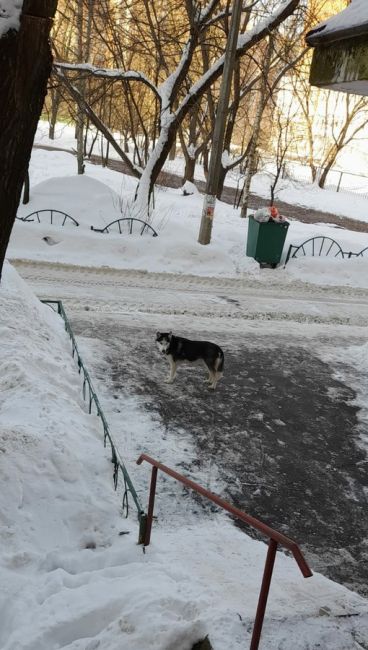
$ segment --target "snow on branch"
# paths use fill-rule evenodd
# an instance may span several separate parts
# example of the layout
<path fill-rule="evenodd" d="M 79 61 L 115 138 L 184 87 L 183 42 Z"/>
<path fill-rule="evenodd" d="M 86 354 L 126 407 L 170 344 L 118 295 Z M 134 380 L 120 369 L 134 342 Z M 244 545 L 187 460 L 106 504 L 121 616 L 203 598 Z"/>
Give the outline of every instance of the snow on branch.
<path fill-rule="evenodd" d="M 8 31 L 13 29 L 18 31 L 20 23 L 20 16 L 23 4 L 23 0 L 0 0 L 0 38 L 4 36 Z"/>
<path fill-rule="evenodd" d="M 283 0 L 280 5 L 270 16 L 265 19 L 260 21 L 256 26 L 238 37 L 236 52 L 236 58 L 240 58 L 244 53 L 263 39 L 279 26 L 298 6 L 301 0 Z M 176 115 L 178 119 L 182 113 L 186 114 L 190 106 L 197 101 L 212 84 L 222 74 L 224 65 L 225 56 L 223 55 L 194 83 L 181 103 L 176 110 Z"/>
<path fill-rule="evenodd" d="M 296 9 L 300 2 L 300 0 L 284 0 L 276 10 L 268 17 L 260 21 L 254 28 L 243 34 L 239 35 L 237 46 L 237 50 L 241 52 L 245 50 L 250 41 L 258 36 L 260 37 L 258 40 L 262 39 L 265 35 L 274 29 L 280 24 Z"/>
<path fill-rule="evenodd" d="M 230 155 L 229 151 L 225 150 L 224 150 L 222 154 L 221 163 L 223 168 L 228 170 L 232 169 L 242 162 L 244 158 L 244 154 L 234 157 Z"/>
<path fill-rule="evenodd" d="M 196 20 L 198 25 L 200 25 L 206 22 L 213 12 L 218 4 L 218 0 L 210 0 L 210 1 L 207 6 L 203 8 L 203 10 L 198 9 Z"/>
<path fill-rule="evenodd" d="M 161 123 L 165 120 L 165 115 L 170 119 L 171 112 L 170 108 L 171 104 L 171 98 L 173 94 L 175 86 L 181 77 L 184 66 L 187 66 L 190 61 L 192 47 L 191 49 L 192 38 L 189 41 L 184 45 L 180 61 L 176 69 L 158 88 L 158 93 L 161 99 Z"/>
<path fill-rule="evenodd" d="M 88 63 L 79 63 L 55 62 L 53 67 L 60 71 L 84 72 L 96 77 L 106 78 L 115 80 L 134 81 L 138 81 L 143 83 L 151 89 L 159 99 L 161 98 L 157 88 L 143 73 L 134 71 L 126 71 L 119 69 L 114 69 L 100 68 Z"/>

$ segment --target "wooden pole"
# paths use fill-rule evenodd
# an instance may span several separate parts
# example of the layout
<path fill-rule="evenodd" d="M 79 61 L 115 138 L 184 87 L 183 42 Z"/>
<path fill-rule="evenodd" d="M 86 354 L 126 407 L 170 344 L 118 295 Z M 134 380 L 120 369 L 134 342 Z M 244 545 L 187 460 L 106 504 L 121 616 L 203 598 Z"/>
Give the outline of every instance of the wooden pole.
<path fill-rule="evenodd" d="M 235 61 L 236 51 L 242 8 L 242 0 L 234 0 L 233 5 L 229 34 L 224 57 L 224 68 L 221 82 L 219 99 L 217 108 L 214 131 L 213 135 L 208 177 L 204 199 L 198 243 L 205 245 L 210 244 L 217 192 L 219 181 L 221 161 L 223 150 L 223 142 L 230 95 L 233 70 Z"/>

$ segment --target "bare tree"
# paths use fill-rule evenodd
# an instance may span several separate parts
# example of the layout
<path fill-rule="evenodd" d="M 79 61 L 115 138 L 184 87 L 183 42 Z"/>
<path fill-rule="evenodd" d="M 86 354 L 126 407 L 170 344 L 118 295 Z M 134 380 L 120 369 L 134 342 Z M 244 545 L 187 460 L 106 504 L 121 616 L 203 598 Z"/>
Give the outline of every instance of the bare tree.
<path fill-rule="evenodd" d="M 277 108 L 273 125 L 273 135 L 272 140 L 273 144 L 272 155 L 273 169 L 275 170 L 271 173 L 270 194 L 270 205 L 274 205 L 276 194 L 276 188 L 285 169 L 285 162 L 292 140 L 292 126 L 296 117 L 296 107 L 289 103 L 286 107 L 282 106 Z"/>
<path fill-rule="evenodd" d="M 329 172 L 335 163 L 339 154 L 356 136 L 368 123 L 368 103 L 366 97 L 359 97 L 345 94 L 341 97 L 334 97 L 335 102 L 342 104 L 343 110 L 339 112 L 342 117 L 340 121 L 335 119 L 331 122 L 330 137 L 326 140 L 323 154 L 320 163 L 320 172 L 318 176 L 318 183 L 319 187 L 324 188 L 327 178 Z M 336 111 L 334 111 L 328 115 L 336 115 Z"/>
<path fill-rule="evenodd" d="M 224 62 L 223 57 L 215 58 L 207 71 L 187 87 L 188 77 L 190 78 L 194 59 L 198 50 L 199 36 L 204 34 L 218 24 L 226 14 L 221 9 L 220 0 L 210 0 L 208 5 L 198 12 L 195 0 L 187 0 L 185 6 L 187 26 L 181 36 L 181 57 L 173 67 L 173 60 L 177 59 L 170 43 L 171 54 L 162 66 L 162 72 L 158 86 L 145 73 L 120 70 L 104 70 L 91 65 L 68 65 L 60 62 L 54 67 L 59 74 L 64 74 L 68 70 L 78 73 L 84 72 L 96 76 L 113 78 L 141 84 L 149 89 L 158 105 L 158 134 L 146 164 L 141 174 L 136 193 L 135 204 L 137 210 L 147 212 L 154 184 L 176 138 L 179 126 L 197 103 L 218 78 L 222 75 Z M 239 37 L 236 50 L 237 61 L 278 27 L 299 6 L 299 0 L 283 0 L 273 13 L 254 25 L 254 27 Z M 130 162 L 132 171 L 137 168 Z M 180 3 L 181 17 L 183 8 Z M 172 20 L 176 19 L 173 13 Z"/>
<path fill-rule="evenodd" d="M 311 87 L 305 74 L 305 61 L 293 77 L 290 93 L 290 100 L 298 110 L 293 129 L 294 133 L 294 150 L 310 168 L 312 181 L 317 183 L 322 189 L 325 185 L 328 174 L 342 151 L 368 123 L 368 103 L 366 98 Z M 297 144 L 302 140 L 302 145 Z"/>

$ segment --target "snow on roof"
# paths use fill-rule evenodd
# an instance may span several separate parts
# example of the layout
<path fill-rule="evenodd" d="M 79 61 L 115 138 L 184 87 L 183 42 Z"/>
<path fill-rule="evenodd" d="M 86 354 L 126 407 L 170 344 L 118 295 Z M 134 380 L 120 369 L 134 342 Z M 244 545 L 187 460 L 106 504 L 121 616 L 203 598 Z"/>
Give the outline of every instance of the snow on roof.
<path fill-rule="evenodd" d="M 14 29 L 18 30 L 19 26 L 19 20 L 22 7 L 23 3 L 23 0 L 0 0 L 0 38 L 6 34 L 10 29 Z"/>
<path fill-rule="evenodd" d="M 333 42 L 338 40 L 361 35 L 368 34 L 368 0 L 352 0 L 351 4 L 345 9 L 336 15 L 320 23 L 306 34 L 306 39 L 308 44 L 313 46 L 322 43 Z"/>

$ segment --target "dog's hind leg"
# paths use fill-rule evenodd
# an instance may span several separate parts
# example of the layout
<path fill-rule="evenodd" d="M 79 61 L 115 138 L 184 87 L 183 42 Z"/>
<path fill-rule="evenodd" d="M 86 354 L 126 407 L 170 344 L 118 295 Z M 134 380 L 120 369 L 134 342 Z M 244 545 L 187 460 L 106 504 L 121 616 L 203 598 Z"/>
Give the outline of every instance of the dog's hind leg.
<path fill-rule="evenodd" d="M 213 382 L 209 384 L 209 388 L 213 390 L 215 390 L 216 386 L 217 386 L 218 378 L 217 373 L 214 373 L 212 381 Z"/>
<path fill-rule="evenodd" d="M 215 389 L 219 380 L 221 379 L 223 375 L 224 357 L 222 352 L 221 352 L 215 361 L 214 365 L 214 369 L 212 372 L 213 379 L 211 385 L 210 383 L 210 388 Z"/>
<path fill-rule="evenodd" d="M 170 364 L 170 370 L 169 375 L 165 381 L 165 383 L 173 383 L 174 380 L 176 375 L 177 365 L 175 361 L 173 360 L 172 356 L 168 356 L 169 366 Z"/>
<path fill-rule="evenodd" d="M 214 389 L 216 388 L 217 380 L 216 381 L 216 376 L 217 374 L 215 370 L 209 367 L 208 368 L 209 376 L 208 380 L 209 388 Z"/>
<path fill-rule="evenodd" d="M 218 382 L 221 378 L 223 376 L 223 372 L 218 370 L 217 369 L 218 365 L 219 364 L 215 363 L 215 368 L 213 369 L 208 368 L 209 372 L 209 388 L 213 389 L 213 391 L 216 387 Z"/>

